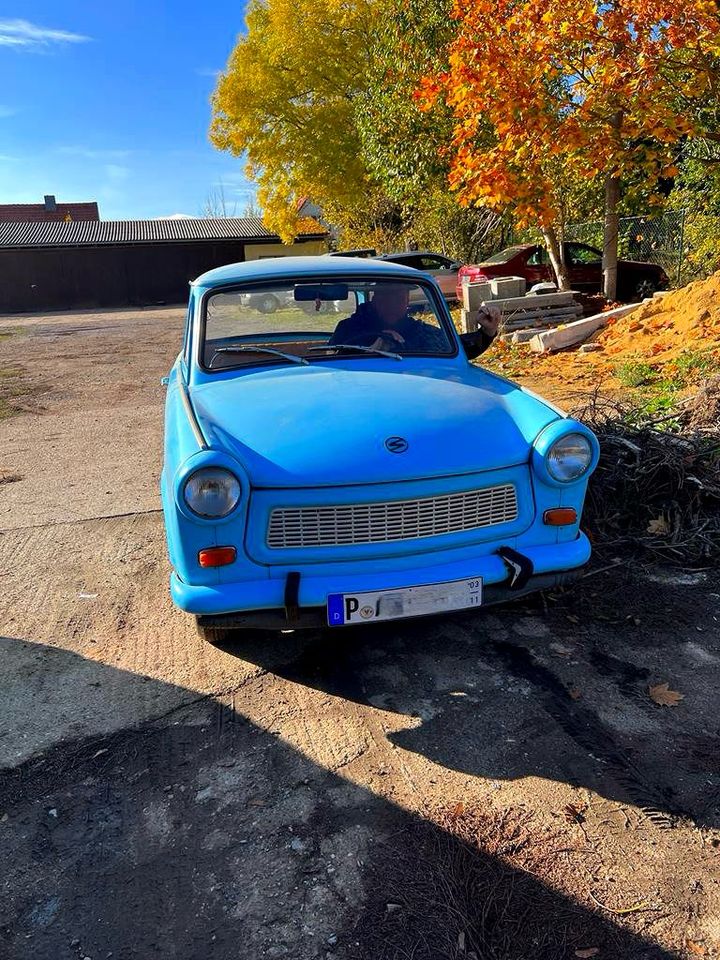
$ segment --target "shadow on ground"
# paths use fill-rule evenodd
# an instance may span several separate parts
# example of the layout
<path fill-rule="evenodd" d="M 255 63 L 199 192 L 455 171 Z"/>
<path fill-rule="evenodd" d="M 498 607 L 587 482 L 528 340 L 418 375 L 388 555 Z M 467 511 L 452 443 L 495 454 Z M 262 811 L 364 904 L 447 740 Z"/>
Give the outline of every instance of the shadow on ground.
<path fill-rule="evenodd" d="M 62 743 L 0 776 L 0 838 L 3 873 L 0 900 L 0 953 L 9 960 L 49 960 L 162 958 L 341 958 L 438 960 L 460 956 L 514 960 L 574 957 L 574 950 L 599 946 L 602 957 L 669 960 L 670 954 L 557 893 L 529 875 L 432 823 L 425 822 L 315 764 L 221 703 L 187 693 L 190 701 L 153 722 L 104 737 Z M 53 648 L 43 648 L 44 664 L 59 677 L 82 677 L 75 694 L 78 713 L 93 686 L 109 687 L 116 699 L 136 697 L 139 684 L 166 685 L 95 663 Z M 17 656 L 18 644 L 33 657 L 38 645 L 7 637 L 0 641 L 0 655 Z M 51 703 L 27 701 L 37 723 L 57 724 Z M 352 644 L 341 657 L 349 675 L 359 649 Z M 418 645 L 432 642 L 431 625 L 417 636 Z M 461 642 L 442 635 L 435 639 L 442 646 Z M 399 638 L 395 649 L 400 652 L 409 640 Z M 172 700 L 159 690 L 158 703 Z"/>
<path fill-rule="evenodd" d="M 701 574 L 692 585 L 674 583 L 671 575 L 654 580 L 624 567 L 586 581 L 550 601 L 541 597 L 476 614 L 302 635 L 278 645 L 261 636 L 233 635 L 224 649 L 295 682 L 338 696 L 423 719 L 419 726 L 389 735 L 392 742 L 450 769 L 493 780 L 509 780 L 533 775 L 591 789 L 606 798 L 641 807 L 654 822 L 667 826 L 682 818 L 711 828 L 720 825 L 720 735 L 715 695 L 720 681 L 720 577 Z M 650 699 L 649 686 L 664 682 L 687 695 L 681 709 L 662 708 Z"/>

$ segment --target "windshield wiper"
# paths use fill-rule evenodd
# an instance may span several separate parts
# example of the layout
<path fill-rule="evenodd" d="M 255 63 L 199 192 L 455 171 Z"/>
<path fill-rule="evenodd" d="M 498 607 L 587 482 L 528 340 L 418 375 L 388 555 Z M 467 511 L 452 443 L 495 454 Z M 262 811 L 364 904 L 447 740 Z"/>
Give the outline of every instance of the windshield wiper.
<path fill-rule="evenodd" d="M 305 359 L 296 355 L 289 354 L 270 348 L 262 346 L 224 346 L 216 349 L 213 354 L 208 365 L 208 369 L 211 369 L 216 356 L 222 353 L 267 353 L 297 364 L 308 365 L 308 361 Z"/>
<path fill-rule="evenodd" d="M 308 352 L 312 352 L 322 350 L 336 350 L 340 351 L 344 350 L 359 351 L 365 353 L 382 356 L 398 360 L 404 359 L 400 354 L 372 347 L 349 344 L 326 344 L 326 345 L 310 347 Z"/>

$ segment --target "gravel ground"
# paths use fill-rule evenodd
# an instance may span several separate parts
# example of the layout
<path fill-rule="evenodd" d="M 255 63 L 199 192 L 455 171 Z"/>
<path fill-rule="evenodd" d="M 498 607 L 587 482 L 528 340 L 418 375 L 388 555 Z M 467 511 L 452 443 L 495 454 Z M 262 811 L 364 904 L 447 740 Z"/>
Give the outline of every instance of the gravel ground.
<path fill-rule="evenodd" d="M 178 348 L 184 311 L 165 309 L 0 318 L 0 828 L 0 957 L 19 958 L 263 958 L 561 958 L 656 958 L 720 956 L 720 765 L 717 693 L 720 676 L 720 577 L 716 571 L 688 574 L 621 565 L 589 575 L 571 591 L 477 613 L 353 632 L 238 636 L 222 650 L 202 644 L 191 620 L 170 606 L 158 492 L 163 393 L 159 383 Z M 648 687 L 665 682 L 685 697 L 672 709 L 652 702 Z"/>

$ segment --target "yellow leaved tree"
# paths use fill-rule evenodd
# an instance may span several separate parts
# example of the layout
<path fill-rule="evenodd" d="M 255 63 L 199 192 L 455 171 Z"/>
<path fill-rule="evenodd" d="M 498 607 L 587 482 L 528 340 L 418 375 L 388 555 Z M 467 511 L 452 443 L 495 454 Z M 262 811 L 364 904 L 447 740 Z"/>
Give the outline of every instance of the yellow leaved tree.
<path fill-rule="evenodd" d="M 219 148 L 247 158 L 248 172 L 259 185 L 258 198 L 266 223 L 289 243 L 298 231 L 297 199 L 307 196 L 326 209 L 351 211 L 361 202 L 372 202 L 373 187 L 362 158 L 354 111 L 372 53 L 369 37 L 379 3 L 368 0 L 252 0 L 246 16 L 246 32 L 240 35 L 224 73 L 220 76 L 212 101 L 211 141 Z"/>

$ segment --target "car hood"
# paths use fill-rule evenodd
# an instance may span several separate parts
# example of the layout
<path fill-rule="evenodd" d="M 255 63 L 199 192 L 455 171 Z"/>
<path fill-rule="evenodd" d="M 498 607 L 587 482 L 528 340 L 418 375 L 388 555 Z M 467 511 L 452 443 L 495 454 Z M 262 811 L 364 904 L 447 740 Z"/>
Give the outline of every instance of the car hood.
<path fill-rule="evenodd" d="M 447 363 L 440 373 L 409 366 L 388 369 L 388 362 L 368 360 L 254 370 L 195 386 L 191 395 L 198 419 L 212 447 L 223 449 L 243 463 L 255 487 L 290 487 L 378 483 L 478 472 L 528 462 L 532 441 L 546 425 L 560 416 L 558 411 L 504 379 L 474 367 Z M 398 436 L 408 442 L 405 452 L 390 452 L 385 441 Z"/>

